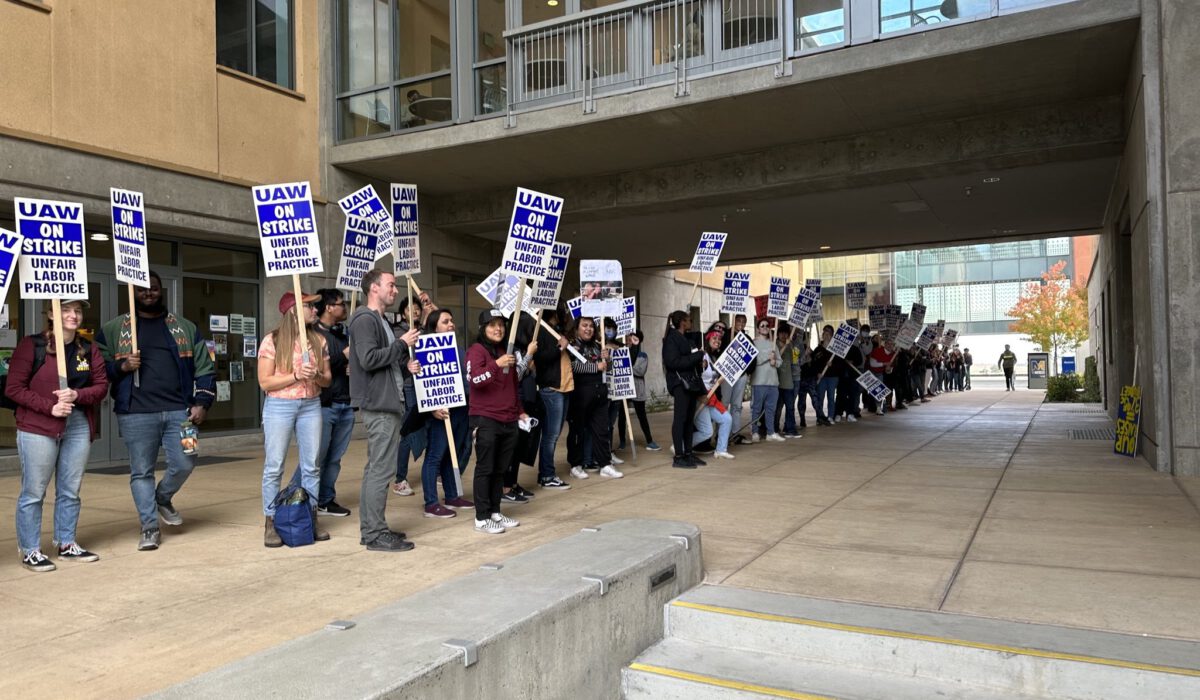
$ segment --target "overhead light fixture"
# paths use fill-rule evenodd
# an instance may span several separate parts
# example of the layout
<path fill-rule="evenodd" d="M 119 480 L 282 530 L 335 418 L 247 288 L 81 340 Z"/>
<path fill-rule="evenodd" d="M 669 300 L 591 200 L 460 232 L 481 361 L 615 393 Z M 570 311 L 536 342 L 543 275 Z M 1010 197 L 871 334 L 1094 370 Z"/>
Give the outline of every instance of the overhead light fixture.
<path fill-rule="evenodd" d="M 993 176 L 993 177 L 984 178 L 982 182 L 989 184 L 995 183 L 1000 181 L 1000 177 Z"/>
<path fill-rule="evenodd" d="M 819 250 L 823 250 L 822 251 L 831 249 L 831 245 L 823 245 L 819 247 Z"/>
<path fill-rule="evenodd" d="M 100 233 L 94 233 L 90 235 L 90 239 L 96 241 L 108 241 L 110 237 L 106 234 Z"/>
<path fill-rule="evenodd" d="M 674 259 L 668 259 L 667 262 L 669 264 L 676 264 L 678 260 Z"/>
<path fill-rule="evenodd" d="M 551 7 L 555 7 L 559 4 L 558 0 L 547 0 L 547 5 Z"/>

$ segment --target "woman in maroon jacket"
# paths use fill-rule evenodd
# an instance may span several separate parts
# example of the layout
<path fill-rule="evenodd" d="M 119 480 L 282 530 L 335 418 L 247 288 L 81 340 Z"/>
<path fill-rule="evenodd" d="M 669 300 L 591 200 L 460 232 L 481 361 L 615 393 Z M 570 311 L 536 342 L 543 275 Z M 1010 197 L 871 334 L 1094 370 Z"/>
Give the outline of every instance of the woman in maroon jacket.
<path fill-rule="evenodd" d="M 54 537 L 60 560 L 89 562 L 98 560 L 99 556 L 80 547 L 75 538 L 80 508 L 79 490 L 96 428 L 95 407 L 103 400 L 108 388 L 104 361 L 98 346 L 77 335 L 87 301 L 63 301 L 61 309 L 68 389 L 59 389 L 55 345 L 52 331 L 25 337 L 18 344 L 11 359 L 5 393 L 16 405 L 17 442 L 22 471 L 22 482 L 16 510 L 16 528 L 22 566 L 36 572 L 52 571 L 57 567 L 40 551 L 40 537 L 44 497 L 52 475 L 56 483 Z"/>
<path fill-rule="evenodd" d="M 486 534 L 499 534 L 520 523 L 516 520 L 500 513 L 504 473 L 517 445 L 518 421 L 526 418 L 519 397 L 516 358 L 505 350 L 507 323 L 499 311 L 488 310 L 481 313 L 477 342 L 467 350 L 469 390 L 468 413 L 472 430 L 475 434 L 476 465 L 473 483 L 473 494 L 476 511 L 475 529 Z"/>

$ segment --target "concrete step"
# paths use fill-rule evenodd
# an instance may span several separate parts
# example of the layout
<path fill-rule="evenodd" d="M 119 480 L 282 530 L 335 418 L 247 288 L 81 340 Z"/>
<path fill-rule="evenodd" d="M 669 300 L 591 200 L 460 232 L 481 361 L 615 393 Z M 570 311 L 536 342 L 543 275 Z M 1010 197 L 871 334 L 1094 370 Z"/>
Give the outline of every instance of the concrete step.
<path fill-rule="evenodd" d="M 702 676 L 759 679 L 764 687 L 776 681 L 784 691 L 823 694 L 806 681 L 754 672 L 739 676 L 728 663 L 749 663 L 757 656 L 785 666 L 793 664 L 829 669 L 852 676 L 863 673 L 901 688 L 909 681 L 934 684 L 941 692 L 947 688 L 969 688 L 971 698 L 986 692 L 1007 696 L 1094 700 L 1114 698 L 1200 698 L 1200 643 L 988 619 L 945 613 L 906 610 L 785 595 L 720 586 L 700 586 L 667 605 L 667 642 L 706 652 L 692 657 L 670 646 L 666 649 L 693 666 L 681 669 Z M 735 660 L 705 671 L 704 657 Z M 663 664 L 639 658 L 637 663 L 670 669 L 671 658 L 662 657 Z M 896 695 L 840 695 L 834 691 L 833 697 L 900 697 Z M 645 675 L 660 675 L 642 671 L 635 677 L 638 684 L 647 683 Z M 698 684 L 664 675 L 673 684 Z M 644 655 L 646 659 L 659 658 L 657 647 Z M 657 677 L 655 685 L 671 685 Z"/>
<path fill-rule="evenodd" d="M 906 677 L 855 668 L 836 666 L 774 654 L 715 646 L 668 638 L 650 649 L 622 672 L 622 696 L 628 700 L 717 700 L 771 697 L 814 699 L 835 698 L 841 700 L 926 700 L 933 697 L 951 700 L 1019 700 L 1030 697 L 924 678 Z"/>

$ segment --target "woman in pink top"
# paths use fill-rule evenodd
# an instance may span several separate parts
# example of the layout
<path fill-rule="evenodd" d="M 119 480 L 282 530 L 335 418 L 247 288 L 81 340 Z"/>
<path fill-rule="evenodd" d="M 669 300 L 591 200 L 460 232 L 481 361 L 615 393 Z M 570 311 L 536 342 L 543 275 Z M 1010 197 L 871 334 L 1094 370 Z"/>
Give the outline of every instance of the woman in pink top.
<path fill-rule="evenodd" d="M 317 529 L 316 507 L 319 487 L 317 461 L 322 425 L 320 390 L 332 382 L 328 354 L 323 336 L 307 326 L 317 320 L 313 304 L 318 295 L 301 295 L 309 349 L 308 355 L 301 354 L 294 293 L 287 291 L 280 300 L 279 307 L 282 317 L 278 326 L 262 340 L 258 353 L 258 383 L 267 396 L 263 408 L 263 423 L 265 458 L 262 485 L 262 500 L 265 517 L 264 546 L 281 547 L 282 542 L 274 528 L 274 501 L 279 491 L 284 462 L 294 434 L 297 439 L 302 486 L 308 494 L 313 509 L 314 539 L 329 540 L 329 534 Z"/>

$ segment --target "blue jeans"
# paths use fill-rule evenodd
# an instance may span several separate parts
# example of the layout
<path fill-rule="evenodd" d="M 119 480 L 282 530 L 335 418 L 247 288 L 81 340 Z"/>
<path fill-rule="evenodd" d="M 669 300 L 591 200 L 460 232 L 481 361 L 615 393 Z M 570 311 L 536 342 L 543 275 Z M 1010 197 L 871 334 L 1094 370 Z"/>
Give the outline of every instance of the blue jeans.
<path fill-rule="evenodd" d="M 317 504 L 320 478 L 317 467 L 317 458 L 320 447 L 322 415 L 319 398 L 303 399 L 284 399 L 267 396 L 263 408 L 264 449 L 265 455 L 262 483 L 263 512 L 272 518 L 275 512 L 274 501 L 279 491 L 284 463 L 294 434 L 298 447 L 301 483 L 312 504 Z"/>
<path fill-rule="evenodd" d="M 397 483 L 407 480 L 410 460 L 419 456 L 424 448 L 424 431 L 417 431 L 401 439 L 398 447 L 395 479 Z M 403 391 L 405 407 L 415 407 L 417 403 L 415 388 L 411 381 L 404 384 Z"/>
<path fill-rule="evenodd" d="M 773 418 L 773 425 L 778 428 L 780 413 L 783 413 L 784 421 L 783 432 L 790 434 L 796 432 L 796 421 L 794 400 L 795 394 L 795 390 L 791 387 L 785 388 L 780 386 L 778 390 L 778 403 Z"/>
<path fill-rule="evenodd" d="M 322 407 L 322 427 L 320 444 L 316 461 L 319 474 L 319 489 L 318 504 L 325 507 L 336 499 L 336 482 L 340 474 L 341 460 L 350 442 L 355 419 L 353 410 L 349 404 L 335 403 L 328 407 Z M 290 481 L 290 485 L 302 485 L 301 470 L 297 468 Z"/>
<path fill-rule="evenodd" d="M 729 395 L 729 399 L 726 403 L 729 408 L 732 419 L 732 432 L 738 432 L 745 424 L 742 419 L 743 401 L 746 385 L 750 378 L 744 374 L 732 385 Z"/>
<path fill-rule="evenodd" d="M 539 453 L 539 480 L 552 478 L 556 474 L 555 455 L 556 445 L 562 430 L 563 424 L 568 409 L 570 394 L 547 388 L 540 388 L 539 392 L 545 412 L 544 421 L 541 425 L 541 437 Z"/>
<path fill-rule="evenodd" d="M 752 390 L 752 405 L 750 417 L 755 422 L 761 417 L 765 418 L 769 435 L 775 434 L 773 419 L 778 400 L 778 387 L 773 385 L 753 385 Z"/>
<path fill-rule="evenodd" d="M 815 407 L 818 419 L 831 420 L 836 414 L 836 390 L 839 382 L 839 378 L 826 376 L 817 383 L 817 397 Z"/>
<path fill-rule="evenodd" d="M 65 545 L 75 541 L 80 505 L 79 492 L 90 449 L 90 427 L 83 407 L 77 407 L 68 418 L 62 437 L 58 439 L 17 430 L 17 443 L 22 471 L 21 488 L 17 502 L 15 519 L 18 543 L 22 556 L 40 547 L 40 536 L 44 498 L 51 476 L 55 478 L 56 493 L 54 507 L 54 542 Z"/>
<path fill-rule="evenodd" d="M 176 410 L 164 412 L 120 414 L 116 416 L 120 434 L 127 446 L 130 463 L 130 488 L 143 530 L 158 527 L 157 503 L 169 503 L 188 478 L 195 466 L 195 456 L 184 455 L 180 441 L 179 430 L 182 423 L 188 420 L 188 410 Z M 154 473 L 160 446 L 165 453 L 167 464 L 166 472 L 156 488 Z"/>
<path fill-rule="evenodd" d="M 453 463 L 449 450 L 449 442 L 443 422 L 431 417 L 424 429 L 427 433 L 427 446 L 422 467 L 422 488 L 425 505 L 429 506 L 437 503 L 437 479 L 441 476 L 442 486 L 447 500 L 459 497 L 462 493 L 461 485 L 453 468 Z M 462 446 L 470 431 L 467 407 L 450 408 L 450 422 L 454 433 L 456 448 L 459 458 L 459 474 L 464 473 L 466 465 Z"/>
<path fill-rule="evenodd" d="M 713 407 L 707 405 L 702 407 L 696 415 L 694 421 L 694 431 L 692 439 L 694 445 L 711 437 L 713 433 L 713 424 L 717 424 L 717 438 L 715 446 L 715 452 L 728 452 L 728 442 L 732 426 L 732 417 L 730 411 L 720 412 Z"/>

